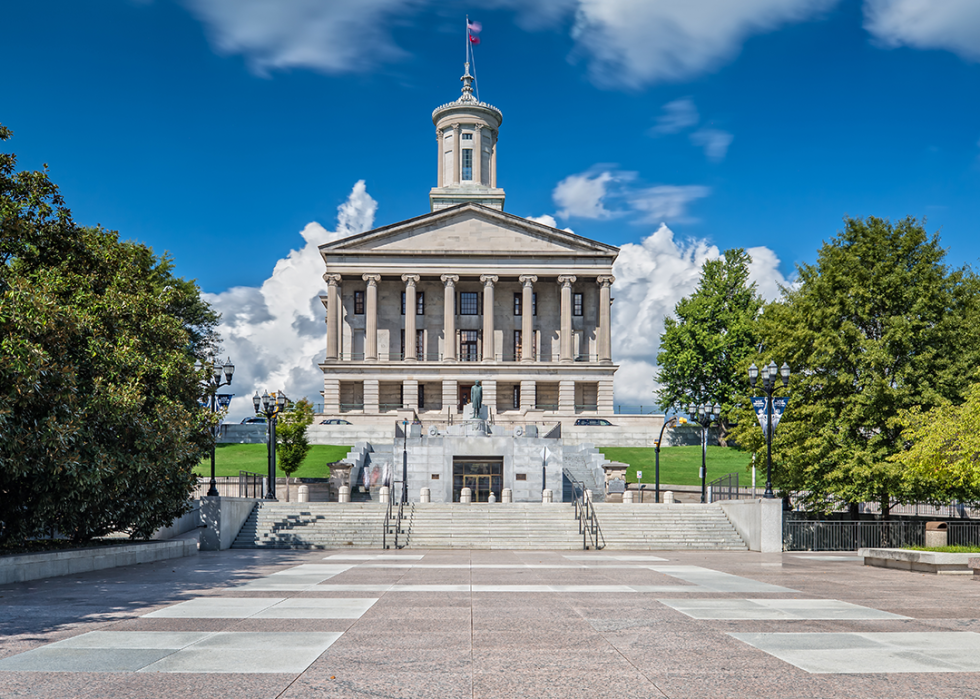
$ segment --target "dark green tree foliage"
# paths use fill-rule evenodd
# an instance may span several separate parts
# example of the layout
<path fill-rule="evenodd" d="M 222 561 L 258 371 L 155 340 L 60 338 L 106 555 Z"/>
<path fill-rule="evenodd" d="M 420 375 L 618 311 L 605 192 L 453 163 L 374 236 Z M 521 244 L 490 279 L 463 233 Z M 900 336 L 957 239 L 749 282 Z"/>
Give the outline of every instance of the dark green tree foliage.
<path fill-rule="evenodd" d="M 726 250 L 723 259 L 706 261 L 703 265 L 698 289 L 689 297 L 682 299 L 675 307 L 676 319 L 667 316 L 658 354 L 660 388 L 656 396 L 662 407 L 686 405 L 690 403 L 717 403 L 722 406 L 720 435 L 723 447 L 730 425 L 730 415 L 742 396 L 742 383 L 738 370 L 741 361 L 754 351 L 757 342 L 755 322 L 763 305 L 754 284 L 749 283 L 748 263 L 752 260 L 743 249 Z"/>
<path fill-rule="evenodd" d="M 752 360 L 787 362 L 793 371 L 789 392 L 791 400 L 774 439 L 774 482 L 781 488 L 808 492 L 807 504 L 814 509 L 830 509 L 842 503 L 880 502 L 885 513 L 891 501 L 907 502 L 930 496 L 905 475 L 903 464 L 890 458 L 905 447 L 902 435 L 907 410 L 962 403 L 973 380 L 980 353 L 978 278 L 967 269 L 950 270 L 944 264 L 945 253 L 936 234 L 930 237 L 919 222 L 911 217 L 894 224 L 871 216 L 865 220 L 845 218 L 845 229 L 820 249 L 816 265 L 800 265 L 798 285 L 785 291 L 781 301 L 767 306 L 758 326 L 766 351 Z M 745 411 L 735 437 L 743 447 L 757 448 L 764 464 L 762 434 L 750 411 Z"/>
<path fill-rule="evenodd" d="M 173 277 L 170 260 L 156 257 L 147 246 L 119 241 L 116 232 L 76 226 L 46 172 L 16 172 L 13 154 L 0 154 L 0 449 L 0 540 L 18 540 L 55 531 L 79 542 L 117 530 L 142 539 L 184 512 L 194 480 L 192 469 L 209 450 L 211 417 L 198 403 L 201 383 L 193 363 L 213 349 L 217 316 L 201 298 L 196 284 Z M 7 140 L 11 132 L 2 129 L 0 139 Z"/>
<path fill-rule="evenodd" d="M 300 467 L 311 448 L 306 434 L 307 428 L 313 421 L 314 417 L 312 404 L 304 398 L 293 404 L 289 410 L 280 415 L 276 430 L 276 453 L 278 461 L 278 468 L 286 474 L 287 480 L 286 494 L 288 501 L 289 487 L 289 477 Z"/>

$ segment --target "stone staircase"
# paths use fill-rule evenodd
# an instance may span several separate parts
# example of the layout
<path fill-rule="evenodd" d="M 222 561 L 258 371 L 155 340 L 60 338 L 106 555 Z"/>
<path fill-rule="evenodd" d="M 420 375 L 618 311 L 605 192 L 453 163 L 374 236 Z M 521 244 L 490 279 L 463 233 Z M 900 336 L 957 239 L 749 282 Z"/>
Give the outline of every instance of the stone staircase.
<path fill-rule="evenodd" d="M 440 549 L 573 550 L 582 548 L 583 541 L 571 504 L 542 505 L 537 503 L 483 504 L 408 503 L 405 508 L 398 539 L 399 546 L 411 549 Z M 386 507 L 376 503 L 271 503 L 259 502 L 237 536 L 232 548 L 381 548 Z M 596 503 L 595 508 L 607 550 L 746 550 L 746 546 L 718 505 L 661 505 Z M 394 542 L 394 529 L 391 525 L 388 536 L 389 544 Z"/>
<path fill-rule="evenodd" d="M 605 491 L 604 476 L 601 468 L 596 465 L 605 460 L 599 451 L 590 445 L 568 446 L 563 447 L 562 467 L 570 472 L 574 478 L 582 482 L 592 493 L 593 502 L 602 502 L 605 498 Z M 575 498 L 574 490 L 571 483 L 567 478 L 563 478 L 563 502 L 570 502 Z"/>
<path fill-rule="evenodd" d="M 383 528 L 386 508 L 376 503 L 300 503 L 258 502 L 234 541 L 232 548 L 381 548 Z"/>
<path fill-rule="evenodd" d="M 595 503 L 595 510 L 605 542 L 605 548 L 612 550 L 672 550 L 695 549 L 718 550 L 747 550 L 747 546 L 718 504 L 680 504 L 676 505 L 646 504 Z"/>
<path fill-rule="evenodd" d="M 413 503 L 406 505 L 399 545 L 414 549 L 533 549 L 537 550 L 560 549 L 582 549 L 582 540 L 572 506 L 568 504 L 543 505 L 535 503 L 491 504 L 476 504 Z"/>

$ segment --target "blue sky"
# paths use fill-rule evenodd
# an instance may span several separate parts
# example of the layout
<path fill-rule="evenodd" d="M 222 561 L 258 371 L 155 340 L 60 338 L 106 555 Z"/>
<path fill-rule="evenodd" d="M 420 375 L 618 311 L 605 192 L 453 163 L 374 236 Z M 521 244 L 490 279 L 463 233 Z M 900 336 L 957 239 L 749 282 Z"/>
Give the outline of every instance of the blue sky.
<path fill-rule="evenodd" d="M 477 4 L 420 0 L 292 0 L 288 3 L 259 0 L 7 0 L 3 15 L 1 122 L 15 131 L 5 148 L 17 152 L 21 169 L 47 164 L 79 223 L 102 224 L 175 256 L 178 274 L 196 279 L 226 314 L 229 350 L 251 351 L 231 336 L 261 343 L 263 317 L 234 304 L 261 291 L 267 312 L 280 301 L 264 288 L 318 242 L 364 225 L 383 225 L 425 213 L 436 172 L 432 108 L 459 96 L 466 13 L 484 25 L 476 56 L 481 98 L 503 110 L 497 179 L 507 192 L 506 210 L 521 216 L 552 216 L 558 225 L 629 251 L 614 309 L 646 309 L 645 337 L 622 350 L 626 376 L 650 372 L 663 313 L 694 286 L 700 261 L 732 246 L 757 249 L 759 288 L 773 296 L 772 281 L 791 277 L 796 263 L 814 261 L 819 244 L 836 234 L 843 216 L 926 217 L 930 231 L 939 230 L 953 265 L 975 264 L 980 256 L 980 4 L 974 0 L 686 0 L 488 0 Z M 284 368 L 270 355 L 247 379 L 313 385 L 309 357 Z M 316 317 L 307 300 L 317 280 L 296 287 L 294 309 L 281 312 L 284 325 Z M 337 221 L 337 207 L 347 202 L 347 223 Z M 324 341 L 310 330 L 309 347 Z M 641 392 L 621 396 L 639 403 Z"/>

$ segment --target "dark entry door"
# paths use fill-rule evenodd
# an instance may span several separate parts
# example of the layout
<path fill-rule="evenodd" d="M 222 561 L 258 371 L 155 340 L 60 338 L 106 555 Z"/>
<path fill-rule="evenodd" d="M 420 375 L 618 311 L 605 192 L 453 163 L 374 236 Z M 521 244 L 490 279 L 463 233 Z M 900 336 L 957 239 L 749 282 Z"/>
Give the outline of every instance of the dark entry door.
<path fill-rule="evenodd" d="M 473 384 L 460 384 L 458 387 L 458 403 L 457 408 L 459 413 L 463 413 L 463 406 L 470 402 L 470 394 Z"/>
<path fill-rule="evenodd" d="M 495 495 L 499 503 L 502 491 L 502 458 L 460 457 L 455 457 L 453 465 L 453 502 L 459 502 L 461 490 L 465 487 L 471 488 L 474 502 L 488 502 L 491 493 Z"/>

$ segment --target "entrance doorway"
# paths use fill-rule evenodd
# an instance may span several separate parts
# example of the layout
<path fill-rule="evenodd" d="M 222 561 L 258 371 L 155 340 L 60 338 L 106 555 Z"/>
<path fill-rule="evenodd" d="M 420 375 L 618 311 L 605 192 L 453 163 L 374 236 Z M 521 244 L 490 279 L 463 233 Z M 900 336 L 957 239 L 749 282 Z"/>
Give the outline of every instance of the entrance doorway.
<path fill-rule="evenodd" d="M 471 396 L 470 392 L 474 384 L 470 383 L 471 384 L 458 384 L 458 398 L 457 413 L 462 414 L 464 406 L 470 402 Z"/>
<path fill-rule="evenodd" d="M 502 494 L 502 473 L 503 459 L 498 457 L 453 457 L 453 502 L 459 502 L 461 492 L 464 487 L 472 490 L 473 502 L 488 502 L 490 494 L 494 494 L 499 502 Z"/>

